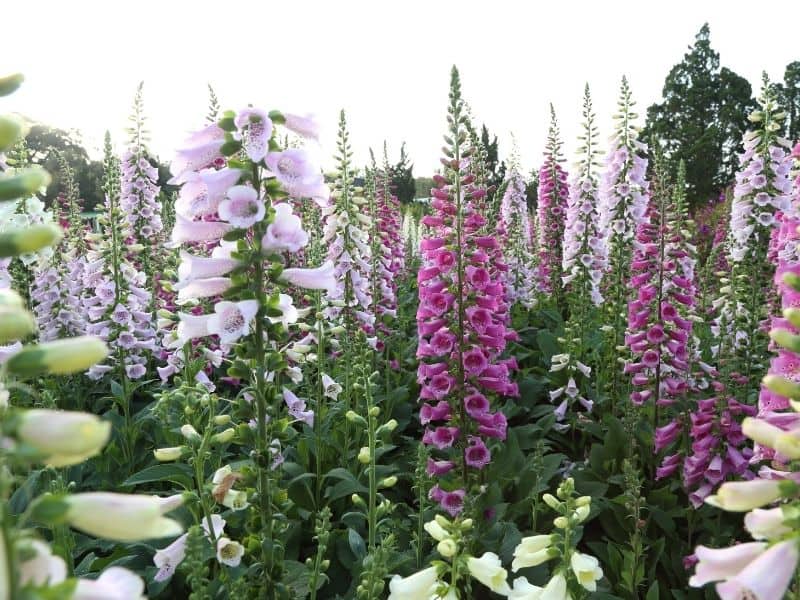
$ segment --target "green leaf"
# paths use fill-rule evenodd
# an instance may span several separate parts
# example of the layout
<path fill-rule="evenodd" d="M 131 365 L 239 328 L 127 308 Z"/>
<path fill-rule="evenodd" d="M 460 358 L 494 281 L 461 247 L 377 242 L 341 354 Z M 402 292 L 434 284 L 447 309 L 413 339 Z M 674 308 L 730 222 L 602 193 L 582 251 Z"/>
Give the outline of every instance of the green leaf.
<path fill-rule="evenodd" d="M 360 562 L 366 555 L 366 545 L 360 534 L 351 528 L 348 531 L 348 542 L 351 550 L 355 556 Z"/>
<path fill-rule="evenodd" d="M 187 465 L 180 463 L 164 464 L 158 464 L 144 469 L 133 475 L 123 482 L 122 486 L 136 486 L 144 483 L 168 481 L 179 485 L 186 489 L 190 489 L 194 486 L 192 469 Z"/>

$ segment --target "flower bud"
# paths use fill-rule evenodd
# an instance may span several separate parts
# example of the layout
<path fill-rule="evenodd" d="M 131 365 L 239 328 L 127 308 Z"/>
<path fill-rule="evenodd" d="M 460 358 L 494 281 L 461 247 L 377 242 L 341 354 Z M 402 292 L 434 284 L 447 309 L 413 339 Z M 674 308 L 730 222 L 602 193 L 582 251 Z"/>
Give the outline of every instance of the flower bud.
<path fill-rule="evenodd" d="M 363 464 L 369 464 L 371 460 L 370 455 L 370 449 L 367 447 L 362 447 L 359 452 L 358 457 L 358 461 Z"/>
<path fill-rule="evenodd" d="M 15 436 L 18 441 L 34 448 L 44 457 L 43 462 L 54 467 L 60 467 L 78 464 L 89 458 L 98 454 L 108 441 L 111 431 L 111 424 L 91 414 L 80 412 L 43 409 L 32 409 L 23 412 L 16 426 Z"/>
<path fill-rule="evenodd" d="M 398 480 L 397 476 L 392 476 L 385 478 L 379 483 L 379 487 L 384 488 L 388 488 L 392 487 L 397 484 Z"/>
<path fill-rule="evenodd" d="M 784 348 L 792 351 L 796 353 L 800 353 L 800 336 L 795 335 L 784 329 L 772 329 L 769 333 L 770 337 L 774 340 L 776 344 Z"/>
<path fill-rule="evenodd" d="M 471 518 L 467 518 L 462 521 L 460 527 L 462 531 L 467 531 L 471 529 L 473 525 L 473 521 Z"/>
<path fill-rule="evenodd" d="M 582 505 L 577 507 L 574 513 L 574 516 L 577 522 L 580 523 L 584 521 L 588 517 L 590 513 L 590 505 Z"/>
<path fill-rule="evenodd" d="M 224 414 L 222 415 L 218 415 L 214 417 L 213 421 L 215 425 L 223 426 L 229 424 L 231 421 L 231 416 L 228 414 Z"/>
<path fill-rule="evenodd" d="M 181 434 L 188 440 L 193 441 L 199 441 L 201 438 L 200 434 L 197 431 L 191 424 L 184 424 L 180 430 Z"/>
<path fill-rule="evenodd" d="M 7 371 L 19 377 L 28 378 L 46 373 L 58 375 L 69 374 L 82 371 L 103 360 L 108 355 L 108 349 L 103 341 L 93 336 L 82 336 L 74 338 L 69 338 L 27 346 L 9 358 L 5 364 Z"/>
<path fill-rule="evenodd" d="M 235 428 L 227 428 L 221 432 L 213 435 L 211 439 L 213 443 L 218 444 L 222 444 L 230 442 L 234 437 L 236 432 Z"/>
<path fill-rule="evenodd" d="M 362 497 L 358 494 L 353 493 L 351 497 L 351 500 L 355 506 L 364 507 L 367 505 L 366 504 Z"/>
<path fill-rule="evenodd" d="M 769 374 L 762 379 L 763 385 L 768 389 L 776 394 L 790 398 L 800 398 L 800 384 L 789 380 L 781 376 Z"/>
<path fill-rule="evenodd" d="M 62 231 L 60 227 L 52 224 L 37 224 L 21 229 L 14 229 L 0 234 L 0 257 L 10 257 L 37 251 L 45 247 L 54 245 L 62 238 Z"/>
<path fill-rule="evenodd" d="M 155 496 L 104 492 L 88 492 L 67 496 L 64 500 L 68 508 L 64 520 L 72 527 L 92 536 L 120 542 L 131 542 L 176 536 L 183 532 L 183 527 L 175 520 L 161 516 L 183 503 L 181 494 L 164 498 Z"/>
<path fill-rule="evenodd" d="M 24 338 L 36 331 L 36 324 L 32 315 L 27 311 L 21 308 L 0 305 L 0 344 L 4 344 Z"/>
<path fill-rule="evenodd" d="M 447 518 L 440 514 L 437 514 L 435 517 L 436 522 L 442 527 L 446 529 L 448 529 L 452 527 L 452 523 Z"/>
<path fill-rule="evenodd" d="M 588 506 L 591 504 L 592 498 L 591 496 L 581 496 L 576 499 L 576 506 L 580 507 L 583 506 Z"/>
<path fill-rule="evenodd" d="M 450 533 L 435 520 L 424 523 L 424 528 L 427 533 L 435 540 L 439 542 L 450 537 Z"/>
<path fill-rule="evenodd" d="M 553 523 L 555 527 L 561 529 L 565 529 L 567 528 L 569 524 L 569 520 L 565 517 L 564 516 L 560 516 L 555 519 L 554 519 Z"/>
<path fill-rule="evenodd" d="M 40 168 L 32 168 L 16 171 L 13 175 L 7 176 L 0 176 L 0 201 L 6 201 L 24 197 L 28 197 L 38 192 L 41 188 L 45 187 L 49 184 L 51 179 L 49 174 L 44 170 Z"/>
<path fill-rule="evenodd" d="M 180 459 L 183 454 L 186 450 L 186 446 L 179 446 L 177 447 L 167 447 L 154 450 L 154 456 L 157 461 L 164 462 L 174 461 Z"/>
<path fill-rule="evenodd" d="M 543 501 L 551 508 L 557 511 L 561 505 L 561 502 L 551 494 L 545 493 L 542 497 Z"/>
<path fill-rule="evenodd" d="M 452 538 L 448 538 L 441 541 L 437 544 L 437 550 L 441 556 L 445 558 L 449 558 L 453 557 L 456 553 L 458 549 L 457 545 Z"/>

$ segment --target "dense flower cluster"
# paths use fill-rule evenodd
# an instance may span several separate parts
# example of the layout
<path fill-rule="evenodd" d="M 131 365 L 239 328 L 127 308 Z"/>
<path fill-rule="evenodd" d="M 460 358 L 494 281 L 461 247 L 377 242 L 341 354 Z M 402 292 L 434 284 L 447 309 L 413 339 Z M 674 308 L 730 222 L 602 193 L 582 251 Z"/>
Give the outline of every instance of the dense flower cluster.
<path fill-rule="evenodd" d="M 505 256 L 508 267 L 505 278 L 506 293 L 509 304 L 519 303 L 530 309 L 535 303 L 536 273 L 534 267 L 534 257 L 532 251 L 532 234 L 526 198 L 526 186 L 524 178 L 513 168 L 509 173 L 500 206 L 500 215 L 502 227 L 505 233 Z"/>
<path fill-rule="evenodd" d="M 324 243 L 328 244 L 328 259 L 334 266 L 337 285 L 327 297 L 332 302 L 327 311 L 330 318 L 341 319 L 351 328 L 357 324 L 370 336 L 374 333 L 375 315 L 371 312 L 372 296 L 370 287 L 371 273 L 371 251 L 369 233 L 371 218 L 364 210 L 367 200 L 362 194 L 362 189 L 354 187 L 350 161 L 352 153 L 347 132 L 344 111 L 340 115 L 338 143 L 338 171 L 332 194 L 332 201 L 322 209 L 325 218 Z"/>
<path fill-rule="evenodd" d="M 569 188 L 570 192 L 566 203 L 566 218 L 563 245 L 562 278 L 563 284 L 570 293 L 569 301 L 571 312 L 579 312 L 584 305 L 590 301 L 595 305 L 600 305 L 603 300 L 600 288 L 604 267 L 604 241 L 602 232 L 598 229 L 598 182 L 596 171 L 597 144 L 596 139 L 598 135 L 588 87 L 585 92 L 583 112 L 584 122 L 584 131 L 579 140 L 582 145 L 581 157 Z"/>
<path fill-rule="evenodd" d="M 405 254 L 404 241 L 400 229 L 400 214 L 398 197 L 391 192 L 387 164 L 376 179 L 376 203 L 375 230 L 377 235 L 372 248 L 379 251 L 376 268 L 378 277 L 378 289 L 374 290 L 372 295 L 377 319 L 381 321 L 380 326 L 386 334 L 390 329 L 385 321 L 397 318 L 397 279 L 405 267 Z"/>
<path fill-rule="evenodd" d="M 561 296 L 560 292 L 562 285 L 561 274 L 563 258 L 562 249 L 564 238 L 565 220 L 569 191 L 567 183 L 568 175 L 559 163 L 563 160 L 561 153 L 561 139 L 553 108 L 551 105 L 551 119 L 545 154 L 545 162 L 539 172 L 539 180 L 537 214 L 538 218 L 539 272 L 539 291 L 547 295 Z"/>
<path fill-rule="evenodd" d="M 65 182 L 66 191 L 56 198 L 59 221 L 65 229 L 65 236 L 50 259 L 39 264 L 31 291 L 34 313 L 36 317 L 40 340 L 49 341 L 64 337 L 83 335 L 86 330 L 86 317 L 83 305 L 83 278 L 86 264 L 84 230 L 78 206 L 77 189 L 72 172 L 65 160 L 61 159 L 62 178 Z"/>
<path fill-rule="evenodd" d="M 486 442 L 490 439 L 505 440 L 507 424 L 503 412 L 492 412 L 489 396 L 512 396 L 518 393 L 516 385 L 510 381 L 509 372 L 515 361 L 498 358 L 505 346 L 509 332 L 494 312 L 503 300 L 503 284 L 490 274 L 488 252 L 497 247 L 495 237 L 478 235 L 486 220 L 471 208 L 471 201 L 486 193 L 474 185 L 474 176 L 469 173 L 469 150 L 456 141 L 452 148 L 452 156 L 442 160 L 446 175 L 434 177 L 436 187 L 431 190 L 433 214 L 424 217 L 423 222 L 431 232 L 421 241 L 424 262 L 418 274 L 420 304 L 417 313 L 419 344 L 417 355 L 420 359 L 418 375 L 423 403 L 419 417 L 426 430 L 422 441 L 436 453 L 445 455 L 429 460 L 428 473 L 441 479 L 431 490 L 431 497 L 451 515 L 457 515 L 463 508 L 469 482 L 459 477 L 484 468 L 492 458 Z M 461 116 L 463 108 L 457 71 L 453 70 L 449 116 L 454 141 L 461 133 Z"/>
<path fill-rule="evenodd" d="M 152 300 L 151 292 L 147 288 L 146 275 L 133 264 L 129 255 L 136 247 L 126 245 L 125 241 L 133 235 L 119 204 L 119 161 L 112 155 L 110 143 L 107 139 L 105 163 L 105 213 L 99 218 L 104 232 L 93 236 L 93 242 L 87 253 L 83 284 L 86 290 L 85 304 L 88 320 L 87 333 L 98 337 L 106 342 L 111 350 L 111 359 L 131 379 L 140 379 L 146 375 L 149 355 L 155 350 L 156 334 L 151 304 Z M 114 369 L 113 364 L 95 364 L 87 374 L 91 379 L 99 379 Z"/>

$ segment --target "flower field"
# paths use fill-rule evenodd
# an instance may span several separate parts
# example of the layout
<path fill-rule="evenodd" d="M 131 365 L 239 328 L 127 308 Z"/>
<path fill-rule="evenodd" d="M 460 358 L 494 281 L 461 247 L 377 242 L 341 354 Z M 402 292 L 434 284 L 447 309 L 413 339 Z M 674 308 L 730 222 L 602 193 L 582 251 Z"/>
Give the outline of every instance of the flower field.
<path fill-rule="evenodd" d="M 540 164 L 526 172 L 515 149 L 496 170 L 497 152 L 464 97 L 455 66 L 441 92 L 442 157 L 423 198 L 402 202 L 386 143 L 359 164 L 345 111 L 340 112 L 335 148 L 321 147 L 316 118 L 261 104 L 222 110 L 212 89 L 208 111 L 171 157 L 167 172 L 151 152 L 144 86 L 137 87 L 126 139 L 106 137 L 96 214 L 85 211 L 85 194 L 67 154 L 52 148 L 46 170 L 27 148 L 28 123 L 14 114 L 0 120 L 0 600 L 265 599 L 515 600 L 719 598 L 773 600 L 800 595 L 800 141 L 790 138 L 799 117 L 782 104 L 788 94 L 765 80 L 735 145 L 734 174 L 711 201 L 696 201 L 697 163 L 679 158 L 637 114 L 632 86 L 622 77 L 615 115 L 597 115 L 586 85 L 576 153 L 568 158 L 554 107 Z M 0 103 L 26 83 L 21 75 L 0 77 Z M 599 138 L 599 122 L 614 126 L 610 141 Z M 321 168 L 319 153 L 333 155 L 334 168 Z"/>

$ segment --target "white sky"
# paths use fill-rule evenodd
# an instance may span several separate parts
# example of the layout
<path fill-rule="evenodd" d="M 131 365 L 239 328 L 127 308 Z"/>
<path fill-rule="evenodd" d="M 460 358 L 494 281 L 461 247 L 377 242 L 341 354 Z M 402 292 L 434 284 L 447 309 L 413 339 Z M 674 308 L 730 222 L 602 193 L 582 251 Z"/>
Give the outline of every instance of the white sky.
<path fill-rule="evenodd" d="M 461 72 L 464 95 L 477 119 L 499 135 L 501 157 L 511 152 L 510 131 L 517 137 L 525 171 L 539 165 L 548 123 L 548 102 L 555 103 L 570 163 L 580 123 L 580 105 L 585 80 L 591 85 L 602 136 L 608 136 L 621 74 L 628 74 L 643 119 L 646 107 L 660 98 L 664 76 L 683 55 L 704 21 L 710 23 L 712 44 L 724 64 L 757 85 L 762 70 L 781 80 L 786 63 L 800 59 L 800 0 L 776 0 L 760 5 L 750 0 L 586 1 L 526 2 L 522 0 L 282 1 L 139 0 L 135 2 L 71 0 L 7 0 L 2 6 L 3 73 L 22 71 L 28 79 L 20 91 L 0 101 L 1 112 L 17 111 L 60 128 L 80 129 L 92 154 L 98 155 L 104 130 L 109 129 L 119 148 L 137 83 L 145 81 L 145 107 L 152 133 L 152 149 L 167 161 L 187 132 L 203 124 L 208 102 L 206 83 L 214 85 L 223 107 L 237 109 L 248 103 L 300 113 L 315 112 L 323 126 L 322 156 L 332 156 L 339 108 L 346 109 L 357 162 L 366 162 L 370 145 L 378 151 L 386 138 L 393 162 L 404 139 L 418 176 L 428 175 L 437 167 L 445 121 L 450 66 L 455 63 Z"/>

